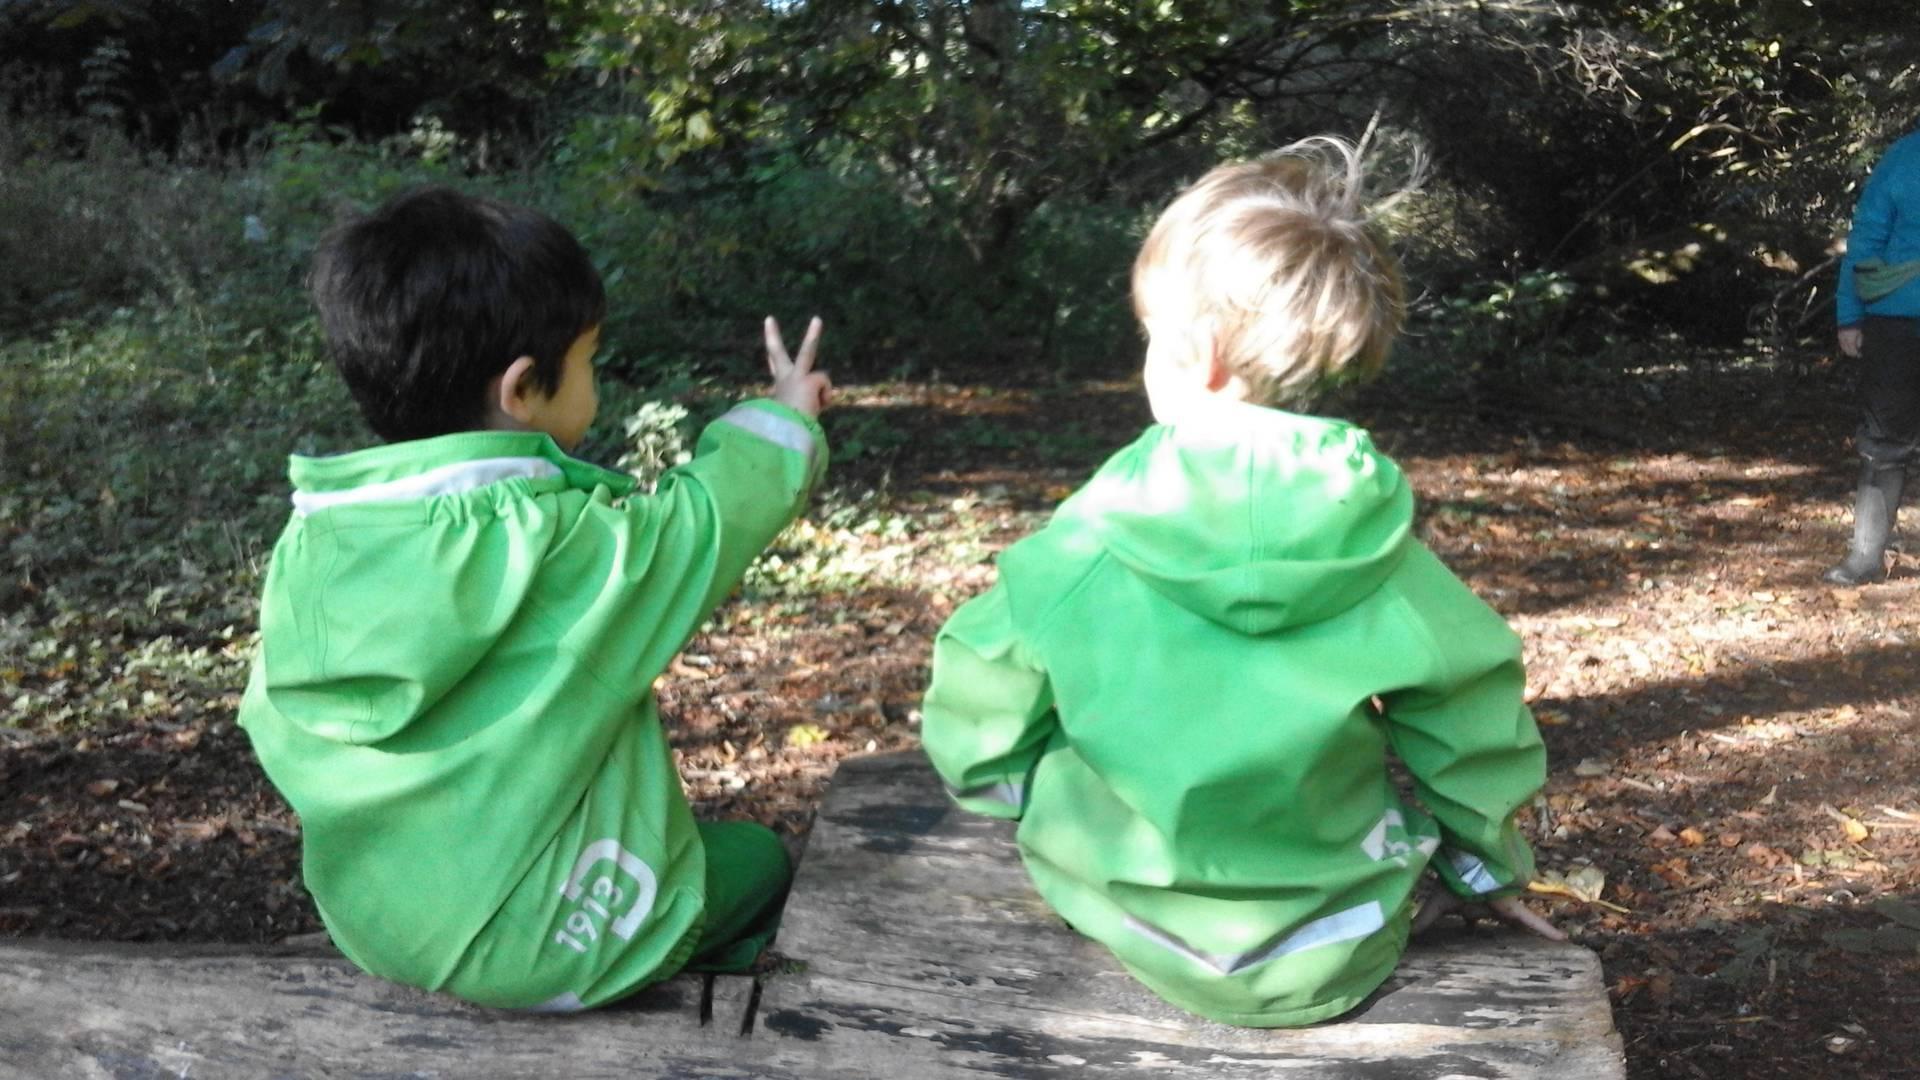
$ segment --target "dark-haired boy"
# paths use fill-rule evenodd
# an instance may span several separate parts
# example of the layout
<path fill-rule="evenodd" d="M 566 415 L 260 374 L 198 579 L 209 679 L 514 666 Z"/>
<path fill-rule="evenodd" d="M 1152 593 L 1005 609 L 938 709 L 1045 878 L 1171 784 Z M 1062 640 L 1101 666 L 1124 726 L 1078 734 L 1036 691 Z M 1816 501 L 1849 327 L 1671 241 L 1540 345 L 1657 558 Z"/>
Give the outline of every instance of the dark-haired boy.
<path fill-rule="evenodd" d="M 817 318 L 791 360 L 771 318 L 764 329 L 773 385 L 767 398 L 744 403 L 705 429 L 694 460 L 667 473 L 653 494 L 636 493 L 632 479 L 570 458 L 598 406 L 591 363 L 605 309 L 603 286 L 584 250 L 564 228 L 538 212 L 438 187 L 407 193 L 327 237 L 310 279 L 335 364 L 383 445 L 334 457 L 292 457 L 293 515 L 275 548 L 261 603 L 261 646 L 239 716 L 268 775 L 303 819 L 305 882 L 336 945 L 368 972 L 491 1005 L 567 1011 L 604 1004 L 693 963 L 718 971 L 747 965 L 770 936 L 791 869 L 777 836 L 754 823 L 694 824 L 658 716 L 651 684 L 760 551 L 795 516 L 826 462 L 825 442 L 816 420 L 830 386 L 813 364 L 821 328 Z"/>

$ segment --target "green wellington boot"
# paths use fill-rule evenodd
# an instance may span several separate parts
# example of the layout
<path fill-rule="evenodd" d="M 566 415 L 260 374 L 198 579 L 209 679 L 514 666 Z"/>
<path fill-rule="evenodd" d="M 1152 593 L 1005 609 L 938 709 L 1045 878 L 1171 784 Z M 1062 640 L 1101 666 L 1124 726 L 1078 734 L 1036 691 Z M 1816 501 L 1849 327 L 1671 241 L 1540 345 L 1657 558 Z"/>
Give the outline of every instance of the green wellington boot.
<path fill-rule="evenodd" d="M 1903 464 L 1878 464 L 1868 459 L 1863 465 L 1856 496 L 1853 537 L 1846 560 L 1824 573 L 1824 580 L 1837 585 L 1854 586 L 1881 579 L 1886 575 L 1885 553 L 1904 487 L 1905 468 Z"/>

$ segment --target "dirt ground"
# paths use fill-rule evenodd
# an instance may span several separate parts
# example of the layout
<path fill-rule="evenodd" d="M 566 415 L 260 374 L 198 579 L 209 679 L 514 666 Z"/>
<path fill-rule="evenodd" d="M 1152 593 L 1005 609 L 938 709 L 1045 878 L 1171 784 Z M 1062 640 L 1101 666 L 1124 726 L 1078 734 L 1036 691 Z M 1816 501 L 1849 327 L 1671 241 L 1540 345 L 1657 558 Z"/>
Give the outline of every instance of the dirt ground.
<path fill-rule="evenodd" d="M 1837 375 L 1724 372 L 1440 408 L 1376 393 L 1355 410 L 1414 479 L 1426 541 L 1514 624 L 1526 640 L 1530 695 L 1551 753 L 1550 780 L 1529 821 L 1543 875 L 1566 892 L 1538 904 L 1602 959 L 1633 1077 L 1920 1077 L 1920 776 L 1914 746 L 1920 731 L 1920 563 L 1900 555 L 1887 584 L 1839 591 L 1817 581 L 1845 544 L 1851 474 L 1847 397 Z M 752 817 L 799 834 L 834 763 L 850 754 L 914 746 L 930 639 L 951 607 L 992 581 L 991 554 L 1024 532 L 1146 418 L 1134 387 L 1100 384 L 989 391 L 965 387 L 847 387 L 833 429 L 866 445 L 835 469 L 844 491 L 871 493 L 844 525 L 819 520 L 808 551 L 829 551 L 837 569 L 728 604 L 661 682 L 662 703 L 698 813 Z M 265 783 L 233 721 L 235 693 L 88 732 L 0 726 L 0 934 L 96 939 L 266 941 L 319 928 L 298 878 L 298 823 Z"/>

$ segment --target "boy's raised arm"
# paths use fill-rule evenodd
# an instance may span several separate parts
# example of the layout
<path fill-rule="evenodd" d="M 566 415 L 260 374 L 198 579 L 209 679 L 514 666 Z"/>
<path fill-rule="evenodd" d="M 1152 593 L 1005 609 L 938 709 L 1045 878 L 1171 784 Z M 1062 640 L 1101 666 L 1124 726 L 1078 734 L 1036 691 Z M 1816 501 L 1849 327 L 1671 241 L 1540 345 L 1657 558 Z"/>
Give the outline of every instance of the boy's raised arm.
<path fill-rule="evenodd" d="M 825 374 L 811 370 L 821 327 L 816 319 L 798 357 L 788 359 L 772 320 L 768 320 L 768 363 L 777 375 L 769 396 L 740 403 L 705 428 L 691 460 L 664 473 L 654 492 L 589 506 L 574 535 L 550 557 L 579 559 L 580 573 L 608 575 L 608 585 L 632 601 L 616 618 L 622 625 L 606 627 L 608 654 L 633 658 L 621 671 L 647 683 L 740 581 L 747 568 L 800 512 L 827 464 L 827 443 L 815 416 L 828 387 Z M 776 394 L 793 399 L 802 409 L 777 399 Z"/>
<path fill-rule="evenodd" d="M 1051 687 L 1044 671 L 1027 655 L 1016 633 L 1004 589 L 998 586 L 961 606 L 936 637 L 931 684 L 923 703 L 923 744 L 926 752 L 960 806 L 981 814 L 1017 820 L 1025 810 L 1027 787 L 1033 768 L 1057 724 Z"/>
<path fill-rule="evenodd" d="M 667 534 L 662 540 L 693 539 L 713 553 L 710 564 L 697 556 L 685 566 L 692 592 L 699 593 L 697 624 L 738 582 L 748 566 L 801 510 L 809 492 L 825 471 L 828 445 L 816 418 L 826 402 L 831 383 L 825 373 L 813 369 L 824 324 L 813 317 L 796 356 L 789 357 L 776 320 L 768 316 L 762 326 L 768 363 L 773 382 L 765 398 L 744 402 L 717 419 L 702 432 L 693 460 L 664 473 L 652 499 Z"/>

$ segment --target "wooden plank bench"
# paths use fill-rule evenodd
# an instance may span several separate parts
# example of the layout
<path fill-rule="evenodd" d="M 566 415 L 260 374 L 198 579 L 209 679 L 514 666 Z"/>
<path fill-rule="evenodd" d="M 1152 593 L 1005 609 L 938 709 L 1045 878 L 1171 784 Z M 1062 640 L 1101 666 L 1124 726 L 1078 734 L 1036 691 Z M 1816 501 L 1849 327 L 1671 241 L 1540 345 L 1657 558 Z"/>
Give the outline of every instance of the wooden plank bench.
<path fill-rule="evenodd" d="M 1262 1031 L 1210 1023 L 1168 1005 L 1133 981 L 1103 948 L 1067 928 L 1035 895 L 1014 850 L 1013 825 L 953 808 L 918 753 L 852 759 L 843 765 L 816 821 L 783 925 L 779 949 L 807 965 L 805 972 L 767 981 L 758 1007 L 757 1029 L 783 1040 L 814 1043 L 833 1076 L 888 1077 L 1071 1076 L 1296 1077 L 1318 1080 L 1436 1080 L 1451 1077 L 1617 1080 L 1625 1071 L 1596 957 L 1585 949 L 1504 932 L 1461 932 L 1416 947 L 1362 1014 L 1304 1030 Z"/>
<path fill-rule="evenodd" d="M 337 956 L 301 952 L 18 941 L 0 943 L 0 1077 L 25 1077 L 647 1077 L 890 1080 L 1049 1076 L 1280 1077 L 1319 1080 L 1445 1080 L 1460 1077 L 1619 1080 L 1625 1073 L 1596 958 L 1586 950 L 1501 932 L 1462 931 L 1415 947 L 1388 985 L 1357 1015 L 1306 1030 L 1261 1031 L 1211 1024 L 1165 1004 L 1133 982 L 1102 948 L 1069 930 L 1034 894 L 1014 851 L 1011 826 L 953 808 L 917 753 L 848 760 L 819 812 L 777 943 L 792 969 L 761 977 L 675 978 L 607 1011 L 545 1017 L 478 1008 L 362 976 Z"/>

